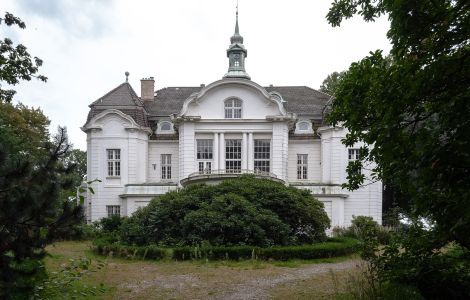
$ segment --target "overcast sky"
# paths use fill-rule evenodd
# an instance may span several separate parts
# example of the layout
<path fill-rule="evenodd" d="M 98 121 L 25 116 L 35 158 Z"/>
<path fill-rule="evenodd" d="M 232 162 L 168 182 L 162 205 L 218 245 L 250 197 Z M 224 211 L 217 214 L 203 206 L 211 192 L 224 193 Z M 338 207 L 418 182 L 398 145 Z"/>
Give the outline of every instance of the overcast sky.
<path fill-rule="evenodd" d="M 86 150 L 86 135 L 80 129 L 87 117 L 88 105 L 121 83 L 125 81 L 124 71 L 130 71 L 129 82 L 140 95 L 140 78 L 155 76 L 157 89 L 169 86 L 197 86 L 219 80 L 227 72 L 228 62 L 225 52 L 234 29 L 236 0 L 174 0 L 170 1 L 132 0 L 2 0 L 1 14 L 8 11 L 23 19 L 27 26 L 25 30 L 0 26 L 0 38 L 7 36 L 28 47 L 30 54 L 40 57 L 45 62 L 40 72 L 49 78 L 47 83 L 35 81 L 21 83 L 14 88 L 18 91 L 14 102 L 20 101 L 30 106 L 40 107 L 51 120 L 51 132 L 55 132 L 57 125 L 67 126 L 71 142 L 78 148 Z M 239 0 L 239 25 L 248 53 L 246 68 L 253 81 L 263 85 L 306 85 L 317 89 L 329 73 L 346 69 L 351 63 L 359 60 L 373 50 L 382 49 L 386 53 L 391 49 L 386 36 L 389 24 L 386 18 L 382 18 L 373 23 L 365 23 L 359 17 L 344 22 L 340 28 L 332 28 L 325 19 L 331 1 L 293 0 L 288 1 L 266 0 Z"/>

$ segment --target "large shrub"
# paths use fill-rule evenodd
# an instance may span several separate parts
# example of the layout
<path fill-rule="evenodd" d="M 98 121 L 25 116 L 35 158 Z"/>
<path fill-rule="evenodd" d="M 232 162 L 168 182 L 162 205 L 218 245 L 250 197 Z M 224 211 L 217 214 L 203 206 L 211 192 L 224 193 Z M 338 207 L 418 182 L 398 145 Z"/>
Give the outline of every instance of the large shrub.
<path fill-rule="evenodd" d="M 308 191 L 301 190 L 268 180 L 256 178 L 252 176 L 243 176 L 239 178 L 227 180 L 216 186 L 202 185 L 191 186 L 181 190 L 168 193 L 154 200 L 145 208 L 140 210 L 121 224 L 121 238 L 124 243 L 141 245 L 150 243 L 164 245 L 193 245 L 205 242 L 214 245 L 251 245 L 262 246 L 303 244 L 326 239 L 325 232 L 329 225 L 329 220 L 323 208 L 323 204 L 312 196 Z"/>

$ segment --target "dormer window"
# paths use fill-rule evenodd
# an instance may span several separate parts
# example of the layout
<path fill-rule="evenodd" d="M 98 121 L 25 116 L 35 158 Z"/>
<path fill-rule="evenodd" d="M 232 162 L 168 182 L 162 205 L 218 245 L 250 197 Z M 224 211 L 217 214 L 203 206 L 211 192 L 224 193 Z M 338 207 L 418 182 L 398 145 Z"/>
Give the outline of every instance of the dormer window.
<path fill-rule="evenodd" d="M 225 100 L 225 118 L 228 119 L 240 119 L 242 115 L 242 101 L 238 99 L 233 98 Z"/>
<path fill-rule="evenodd" d="M 312 124 L 309 120 L 302 120 L 298 122 L 297 121 L 295 132 L 296 133 L 302 134 L 303 133 L 313 133 Z"/>
<path fill-rule="evenodd" d="M 172 123 L 169 121 L 161 121 L 158 123 L 157 130 L 157 134 L 172 134 L 176 131 L 174 131 L 173 123 Z"/>

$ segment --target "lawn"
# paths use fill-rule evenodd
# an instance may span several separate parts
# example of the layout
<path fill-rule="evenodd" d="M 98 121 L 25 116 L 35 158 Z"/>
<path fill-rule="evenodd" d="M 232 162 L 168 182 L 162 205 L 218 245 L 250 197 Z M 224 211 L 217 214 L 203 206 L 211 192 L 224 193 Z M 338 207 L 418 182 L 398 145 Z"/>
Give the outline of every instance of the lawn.
<path fill-rule="evenodd" d="M 288 298 L 299 299 L 331 299 L 344 290 L 346 280 L 351 272 L 355 272 L 359 262 L 358 258 L 353 256 L 328 259 L 308 260 L 294 260 L 283 262 L 249 261 L 206 261 L 202 260 L 178 262 L 165 260 L 161 261 L 145 261 L 96 256 L 91 250 L 89 242 L 59 242 L 47 247 L 50 256 L 46 258 L 46 267 L 49 272 L 55 272 L 64 269 L 64 265 L 70 264 L 72 259 L 76 261 L 81 258 L 88 258 L 92 260 L 91 268 L 93 272 L 89 272 L 84 275 L 67 290 L 85 299 L 244 299 L 284 299 Z M 99 268 L 101 262 L 104 266 Z M 94 295 L 88 291 L 93 291 Z"/>

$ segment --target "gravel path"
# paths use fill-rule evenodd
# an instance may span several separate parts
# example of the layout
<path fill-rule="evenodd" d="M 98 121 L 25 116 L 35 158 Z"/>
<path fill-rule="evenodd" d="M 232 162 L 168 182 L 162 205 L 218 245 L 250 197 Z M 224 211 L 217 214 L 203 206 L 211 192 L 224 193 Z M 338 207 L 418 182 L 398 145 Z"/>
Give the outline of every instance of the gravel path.
<path fill-rule="evenodd" d="M 242 299 L 269 299 L 268 291 L 278 285 L 301 280 L 313 277 L 317 275 L 327 273 L 331 271 L 336 271 L 350 269 L 354 267 L 358 264 L 358 261 L 346 261 L 346 262 L 310 265 L 297 268 L 284 268 L 286 273 L 274 277 L 260 278 L 248 281 L 225 294 L 214 297 L 211 299 L 225 299 L 229 300 Z"/>
<path fill-rule="evenodd" d="M 169 273 L 162 273 L 158 266 L 148 266 L 140 269 L 139 276 L 120 284 L 119 289 L 129 291 L 114 298 L 119 299 L 211 299 L 215 300 L 264 299 L 270 299 L 270 291 L 279 286 L 290 283 L 294 284 L 306 279 L 313 279 L 317 276 L 333 271 L 350 270 L 359 264 L 359 260 L 349 260 L 344 262 L 303 265 L 299 267 L 283 267 L 271 266 L 259 269 L 250 269 L 223 267 L 211 268 L 204 267 L 181 270 L 174 270 Z"/>

